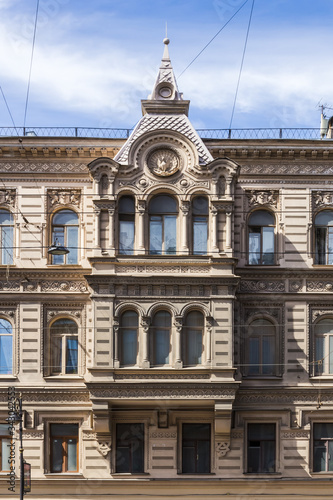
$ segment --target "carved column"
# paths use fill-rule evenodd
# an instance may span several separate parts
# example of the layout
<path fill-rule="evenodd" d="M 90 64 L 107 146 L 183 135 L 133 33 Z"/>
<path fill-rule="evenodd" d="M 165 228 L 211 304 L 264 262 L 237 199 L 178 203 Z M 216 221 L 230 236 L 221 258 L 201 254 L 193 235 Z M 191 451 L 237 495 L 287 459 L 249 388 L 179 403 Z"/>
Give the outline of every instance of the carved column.
<path fill-rule="evenodd" d="M 109 247 L 112 251 L 113 250 L 115 249 L 114 232 L 114 221 L 115 207 L 115 203 L 112 203 L 108 209 L 109 219 Z"/>
<path fill-rule="evenodd" d="M 119 359 L 119 318 L 120 317 L 116 316 L 113 319 L 114 339 L 114 364 L 115 368 L 119 368 L 120 364 Z"/>
<path fill-rule="evenodd" d="M 99 248 L 100 246 L 100 214 L 101 210 L 100 209 L 95 207 L 94 209 L 95 219 L 95 248 Z"/>
<path fill-rule="evenodd" d="M 211 249 L 212 253 L 216 253 L 219 252 L 218 241 L 218 209 L 213 204 L 210 211 L 211 215 L 212 238 L 211 241 Z"/>
<path fill-rule="evenodd" d="M 188 217 L 190 206 L 190 204 L 187 200 L 186 202 L 182 202 L 181 207 L 180 206 L 182 213 L 182 235 L 181 246 L 182 254 L 184 255 L 189 253 L 188 238 Z"/>
<path fill-rule="evenodd" d="M 145 241 L 144 228 L 144 224 L 146 208 L 146 204 L 144 200 L 139 200 L 138 203 L 138 210 L 137 214 L 138 218 L 138 225 L 137 223 L 138 231 L 138 249 L 136 253 L 140 254 L 144 254 L 145 252 Z"/>
<path fill-rule="evenodd" d="M 143 316 L 141 322 L 142 329 L 143 333 L 142 346 L 142 367 L 144 368 L 148 368 L 150 367 L 149 356 L 149 337 L 150 317 L 148 316 Z"/>
<path fill-rule="evenodd" d="M 212 336 L 213 318 L 207 315 L 206 320 L 206 353 L 207 351 L 206 358 L 206 364 L 210 366 L 212 359 L 212 350 L 211 346 L 212 342 Z"/>
<path fill-rule="evenodd" d="M 175 318 L 175 368 L 178 369 L 182 368 L 183 364 L 181 357 L 181 336 L 183 321 L 183 317 L 179 315 L 178 314 Z"/>
<path fill-rule="evenodd" d="M 226 212 L 226 250 L 229 251 L 231 250 L 232 246 L 231 236 L 232 234 L 232 213 L 230 212 Z"/>

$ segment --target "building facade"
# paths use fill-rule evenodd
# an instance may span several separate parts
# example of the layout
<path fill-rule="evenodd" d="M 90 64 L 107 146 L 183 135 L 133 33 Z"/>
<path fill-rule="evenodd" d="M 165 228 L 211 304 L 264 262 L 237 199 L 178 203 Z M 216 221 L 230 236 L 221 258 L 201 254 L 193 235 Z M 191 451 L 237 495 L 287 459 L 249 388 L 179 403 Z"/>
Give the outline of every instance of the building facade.
<path fill-rule="evenodd" d="M 203 499 L 226 495 L 235 498 L 329 498 L 333 471 L 333 307 L 332 302 L 333 280 L 333 149 L 329 140 L 201 139 L 188 118 L 189 103 L 179 92 L 172 68 L 166 38 L 162 62 L 151 96 L 142 102 L 143 116 L 127 140 L 29 136 L 0 138 L 0 220 L 1 242 L 0 285 L 1 497 L 13 498 L 8 489 L 8 385 L 22 393 L 24 416 L 24 458 L 32 467 L 32 498 L 175 498 L 191 497 Z M 69 248 L 66 255 L 52 255 L 47 251 L 51 245 Z"/>

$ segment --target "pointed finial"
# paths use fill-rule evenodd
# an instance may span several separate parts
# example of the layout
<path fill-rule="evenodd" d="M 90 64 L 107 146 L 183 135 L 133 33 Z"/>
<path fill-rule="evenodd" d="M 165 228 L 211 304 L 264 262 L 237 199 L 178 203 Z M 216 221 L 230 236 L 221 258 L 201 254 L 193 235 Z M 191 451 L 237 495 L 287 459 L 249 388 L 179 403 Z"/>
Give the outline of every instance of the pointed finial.
<path fill-rule="evenodd" d="M 163 43 L 166 45 L 168 45 L 170 42 L 169 38 L 164 38 Z"/>

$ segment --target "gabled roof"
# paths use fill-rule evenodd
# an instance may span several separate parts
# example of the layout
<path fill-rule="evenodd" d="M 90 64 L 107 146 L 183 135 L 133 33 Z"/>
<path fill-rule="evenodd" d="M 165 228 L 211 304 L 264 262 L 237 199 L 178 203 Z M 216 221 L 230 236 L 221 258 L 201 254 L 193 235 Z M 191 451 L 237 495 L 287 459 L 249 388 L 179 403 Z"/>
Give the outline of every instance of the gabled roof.
<path fill-rule="evenodd" d="M 160 68 L 158 74 L 153 90 L 148 99 L 142 101 L 142 106 L 143 116 L 136 126 L 128 139 L 114 159 L 121 164 L 127 164 L 128 162 L 130 149 L 134 142 L 145 133 L 161 130 L 178 132 L 192 142 L 197 150 L 199 158 L 199 164 L 207 164 L 214 159 L 193 127 L 187 116 L 189 105 L 189 101 L 184 101 L 182 95 L 179 91 L 169 55 L 168 47 L 169 41 L 167 37 L 164 41 L 165 46 Z"/>

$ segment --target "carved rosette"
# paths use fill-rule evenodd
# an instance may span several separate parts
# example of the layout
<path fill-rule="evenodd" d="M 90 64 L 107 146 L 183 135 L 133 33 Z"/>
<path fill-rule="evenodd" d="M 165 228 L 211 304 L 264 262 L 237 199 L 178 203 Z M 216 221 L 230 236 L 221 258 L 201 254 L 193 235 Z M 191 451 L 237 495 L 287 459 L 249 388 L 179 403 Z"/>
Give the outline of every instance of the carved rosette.
<path fill-rule="evenodd" d="M 158 176 L 166 177 L 172 175 L 178 171 L 180 167 L 180 159 L 177 153 L 173 149 L 169 148 L 164 148 L 153 151 L 148 157 L 147 160 L 147 164 L 150 171 L 154 174 Z"/>

